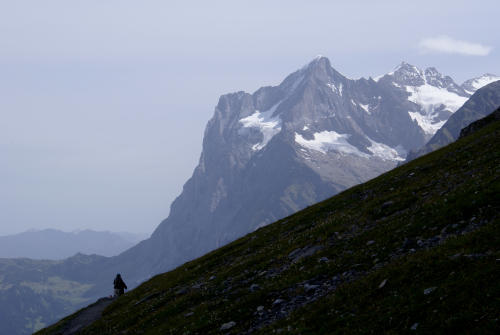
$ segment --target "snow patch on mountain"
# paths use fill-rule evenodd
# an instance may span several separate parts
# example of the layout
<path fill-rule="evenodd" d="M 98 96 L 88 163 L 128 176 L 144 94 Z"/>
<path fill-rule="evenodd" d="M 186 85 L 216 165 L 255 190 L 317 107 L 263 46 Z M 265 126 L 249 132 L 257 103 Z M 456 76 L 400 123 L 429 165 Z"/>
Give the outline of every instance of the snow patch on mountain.
<path fill-rule="evenodd" d="M 473 80 L 474 81 L 470 84 L 477 90 L 495 81 L 496 81 L 500 80 L 500 78 L 499 76 L 491 75 L 486 75 Z"/>
<path fill-rule="evenodd" d="M 426 114 L 422 115 L 421 113 L 417 112 L 408 112 L 408 115 L 409 113 L 411 119 L 417 122 L 417 123 L 422 129 L 426 134 L 431 135 L 435 134 L 443 125 L 446 121 L 447 120 L 437 121 L 437 123 L 434 119 L 434 115 L 428 114 Z"/>
<path fill-rule="evenodd" d="M 369 106 L 368 104 L 364 104 L 358 103 L 358 105 L 370 115 L 371 115 L 370 108 L 369 110 Z"/>
<path fill-rule="evenodd" d="M 343 86 L 341 82 L 340 84 L 339 82 L 338 87 L 334 84 L 327 84 L 327 85 L 333 92 L 338 94 L 338 95 L 342 96 L 343 90 Z"/>
<path fill-rule="evenodd" d="M 391 148 L 390 146 L 380 143 L 368 138 L 371 144 L 367 149 L 373 154 L 370 155 L 362 152 L 346 140 L 351 136 L 348 134 L 340 134 L 334 131 L 324 131 L 313 134 L 313 139 L 309 140 L 305 139 L 301 134 L 295 132 L 295 142 L 305 148 L 317 151 L 324 154 L 330 151 L 335 151 L 339 153 L 355 155 L 359 157 L 366 158 L 374 157 L 388 161 L 404 161 L 406 153 L 402 148 Z"/>
<path fill-rule="evenodd" d="M 391 72 L 382 76 L 375 77 L 375 82 L 385 77 L 390 79 L 389 83 L 396 87 L 404 90 L 409 93 L 408 100 L 420 106 L 419 110 L 412 110 L 408 111 L 410 118 L 416 122 L 426 135 L 426 137 L 434 135 L 439 128 L 443 125 L 448 117 L 462 106 L 466 102 L 471 92 L 477 89 L 472 87 L 469 91 L 465 91 L 465 84 L 472 81 L 465 82 L 461 87 L 456 85 L 450 77 L 444 76 L 434 68 L 428 68 L 424 71 L 406 62 L 403 62 Z M 486 84 L 488 79 L 478 81 L 478 87 L 480 82 Z"/>
<path fill-rule="evenodd" d="M 261 112 L 257 110 L 251 115 L 241 119 L 238 121 L 243 125 L 239 133 L 242 134 L 241 130 L 245 128 L 256 128 L 262 133 L 263 137 L 262 141 L 257 143 L 252 146 L 252 151 L 258 151 L 264 148 L 271 139 L 277 134 L 281 131 L 281 120 L 278 115 L 273 117 L 274 112 L 278 107 L 281 102 L 280 101 L 268 110 L 264 112 Z"/>
<path fill-rule="evenodd" d="M 427 84 L 419 86 L 406 86 L 406 91 L 411 94 L 409 95 L 408 100 L 417 104 L 421 107 L 421 113 L 417 112 L 408 112 L 413 121 L 414 119 L 426 134 L 432 135 L 443 125 L 446 120 L 435 120 L 438 116 L 438 109 L 446 110 L 453 113 L 465 103 L 468 98 L 449 91 L 445 88 L 440 88 Z"/>
<path fill-rule="evenodd" d="M 355 106 L 358 106 L 363 109 L 366 113 L 370 115 L 371 113 L 369 106 L 369 104 L 364 104 L 357 102 L 355 102 L 352 98 L 351 100 L 351 104 Z"/>
<path fill-rule="evenodd" d="M 377 157 L 383 160 L 398 161 L 404 161 L 405 159 L 403 156 L 407 153 L 401 148 L 391 148 L 390 146 L 371 140 L 373 139 L 367 138 L 372 143 L 367 149 L 372 152 L 373 156 Z"/>
<path fill-rule="evenodd" d="M 313 133 L 313 140 L 308 140 L 304 138 L 301 134 L 295 133 L 295 142 L 301 146 L 306 148 L 325 153 L 331 150 L 336 151 L 340 153 L 347 154 L 353 154 L 362 157 L 368 157 L 368 155 L 362 152 L 346 140 L 351 136 L 348 134 L 340 134 L 334 131 L 321 131 L 323 132 Z"/>
<path fill-rule="evenodd" d="M 485 75 L 466 81 L 462 86 L 465 90 L 467 93 L 472 94 L 477 90 L 495 81 L 496 81 L 500 80 L 500 76 L 497 76 L 493 74 L 485 74 Z"/>
<path fill-rule="evenodd" d="M 406 86 L 407 93 L 410 93 L 408 100 L 413 102 L 421 106 L 427 114 L 432 112 L 435 109 L 443 105 L 446 111 L 454 112 L 464 104 L 469 99 L 466 97 L 460 96 L 453 92 L 451 92 L 444 88 L 440 88 L 427 84 L 415 87 L 410 86 Z"/>

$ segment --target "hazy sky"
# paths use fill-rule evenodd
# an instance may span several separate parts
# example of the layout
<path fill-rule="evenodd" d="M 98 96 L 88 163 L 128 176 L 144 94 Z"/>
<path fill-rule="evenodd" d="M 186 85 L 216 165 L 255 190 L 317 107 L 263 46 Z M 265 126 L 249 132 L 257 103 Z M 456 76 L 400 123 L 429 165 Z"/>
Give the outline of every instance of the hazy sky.
<path fill-rule="evenodd" d="M 99 230 L 150 232 L 168 215 L 170 205 L 195 167 L 199 157 L 204 129 L 221 94 L 242 90 L 252 92 L 264 85 L 276 85 L 288 74 L 303 66 L 318 54 L 326 55 L 338 71 L 351 78 L 374 76 L 388 72 L 403 60 L 421 67 L 434 66 L 460 83 L 469 78 L 488 72 L 500 74 L 500 36 L 497 23 L 500 6 L 499 1 L 270 1 L 225 1 L 31 0 L 0 0 L 0 236 L 33 228 L 55 228 L 68 231 L 87 228 Z"/>

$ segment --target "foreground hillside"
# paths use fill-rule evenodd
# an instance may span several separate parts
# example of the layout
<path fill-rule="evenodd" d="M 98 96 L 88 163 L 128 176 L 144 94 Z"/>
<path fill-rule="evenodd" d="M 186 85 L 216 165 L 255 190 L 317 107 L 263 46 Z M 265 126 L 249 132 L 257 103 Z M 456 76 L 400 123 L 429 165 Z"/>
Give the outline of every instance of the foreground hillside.
<path fill-rule="evenodd" d="M 186 264 L 170 272 L 157 276 L 115 301 L 104 310 L 101 318 L 89 326 L 80 330 L 80 334 L 165 334 L 266 333 L 281 332 L 302 334 L 339 333 L 498 333 L 500 258 L 500 198 L 500 122 L 496 121 L 448 146 L 261 229 L 207 255 Z M 77 313 L 37 334 L 71 334 L 69 326 L 83 313 Z"/>

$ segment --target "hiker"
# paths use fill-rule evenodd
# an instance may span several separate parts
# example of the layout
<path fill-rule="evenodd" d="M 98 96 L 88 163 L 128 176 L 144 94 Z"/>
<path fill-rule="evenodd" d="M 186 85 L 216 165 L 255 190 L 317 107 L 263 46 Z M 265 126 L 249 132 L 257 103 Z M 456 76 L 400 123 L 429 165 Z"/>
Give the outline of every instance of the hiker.
<path fill-rule="evenodd" d="M 120 296 L 124 294 L 124 289 L 127 289 L 127 287 L 120 274 L 117 274 L 115 279 L 114 280 L 114 290 L 115 296 Z"/>

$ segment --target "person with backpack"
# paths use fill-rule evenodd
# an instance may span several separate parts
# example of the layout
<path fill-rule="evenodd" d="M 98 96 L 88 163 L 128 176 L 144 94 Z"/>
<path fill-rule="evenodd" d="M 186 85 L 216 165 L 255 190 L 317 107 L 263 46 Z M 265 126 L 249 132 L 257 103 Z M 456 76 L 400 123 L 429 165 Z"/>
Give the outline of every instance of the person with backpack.
<path fill-rule="evenodd" d="M 114 290 L 115 296 L 120 296 L 124 294 L 124 290 L 127 289 L 127 286 L 123 280 L 120 274 L 117 274 L 114 280 Z"/>

